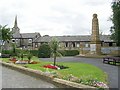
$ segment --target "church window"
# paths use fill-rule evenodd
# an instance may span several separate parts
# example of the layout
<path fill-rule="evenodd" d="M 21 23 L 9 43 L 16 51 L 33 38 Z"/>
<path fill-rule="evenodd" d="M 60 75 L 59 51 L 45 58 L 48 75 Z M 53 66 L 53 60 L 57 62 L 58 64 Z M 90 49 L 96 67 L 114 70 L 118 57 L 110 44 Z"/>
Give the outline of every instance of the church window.
<path fill-rule="evenodd" d="M 32 43 L 32 39 L 29 39 L 29 43 Z"/>
<path fill-rule="evenodd" d="M 38 46 L 37 42 L 36 44 L 35 42 L 35 48 L 39 47 Z"/>
<path fill-rule="evenodd" d="M 15 43 L 15 39 L 12 39 L 12 42 Z"/>

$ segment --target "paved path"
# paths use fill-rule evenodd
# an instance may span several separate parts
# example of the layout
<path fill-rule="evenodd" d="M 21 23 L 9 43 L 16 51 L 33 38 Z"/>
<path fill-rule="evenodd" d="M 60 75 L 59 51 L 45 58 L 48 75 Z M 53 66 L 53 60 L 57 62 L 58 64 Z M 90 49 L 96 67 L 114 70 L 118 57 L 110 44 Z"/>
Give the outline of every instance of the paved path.
<path fill-rule="evenodd" d="M 7 67 L 2 67 L 2 88 L 54 88 L 55 86 L 54 85 L 44 81 L 38 78 L 32 77 L 27 75 L 11 69 L 5 68 Z"/>
<path fill-rule="evenodd" d="M 60 62 L 83 62 L 91 64 L 96 66 L 100 68 L 108 74 L 109 87 L 112 88 L 118 88 L 118 78 L 119 80 L 118 75 L 118 67 L 119 69 L 119 73 L 120 71 L 120 67 L 107 64 L 103 64 L 102 61 L 102 59 L 90 58 L 75 57 L 64 57 L 60 58 L 57 58 L 57 61 Z M 53 59 L 51 58 L 40 58 L 40 60 L 49 61 L 53 61 Z"/>

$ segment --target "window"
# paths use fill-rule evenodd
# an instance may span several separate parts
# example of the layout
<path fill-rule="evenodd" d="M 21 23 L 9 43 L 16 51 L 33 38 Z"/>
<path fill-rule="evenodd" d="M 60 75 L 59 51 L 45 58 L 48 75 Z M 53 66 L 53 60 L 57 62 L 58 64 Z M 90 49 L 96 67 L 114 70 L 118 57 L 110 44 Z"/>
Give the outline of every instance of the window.
<path fill-rule="evenodd" d="M 16 42 L 18 42 L 18 39 L 16 39 Z"/>
<path fill-rule="evenodd" d="M 110 41 L 109 46 L 113 46 L 112 41 L 111 43 Z"/>
<path fill-rule="evenodd" d="M 39 47 L 38 46 L 37 42 L 36 44 L 35 42 L 35 48 Z"/>
<path fill-rule="evenodd" d="M 88 47 L 88 44 L 85 44 L 85 47 Z"/>
<path fill-rule="evenodd" d="M 72 42 L 73 47 L 75 47 L 75 42 Z"/>
<path fill-rule="evenodd" d="M 78 47 L 80 47 L 80 44 L 78 43 L 75 45 Z"/>
<path fill-rule="evenodd" d="M 29 43 L 32 43 L 32 39 L 29 39 Z"/>
<path fill-rule="evenodd" d="M 36 39 L 38 37 L 36 34 Z"/>
<path fill-rule="evenodd" d="M 65 42 L 65 47 L 68 47 L 68 42 Z"/>
<path fill-rule="evenodd" d="M 12 39 L 12 42 L 15 43 L 15 39 Z"/>

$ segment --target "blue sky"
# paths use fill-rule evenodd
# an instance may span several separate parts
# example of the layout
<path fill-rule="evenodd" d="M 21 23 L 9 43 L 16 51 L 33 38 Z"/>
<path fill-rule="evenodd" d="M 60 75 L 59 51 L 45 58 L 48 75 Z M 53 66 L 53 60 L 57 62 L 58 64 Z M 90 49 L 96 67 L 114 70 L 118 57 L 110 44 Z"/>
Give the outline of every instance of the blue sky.
<path fill-rule="evenodd" d="M 63 35 L 86 35 L 91 34 L 92 22 L 92 15 L 95 13 L 99 14 L 98 15 L 100 32 L 101 32 L 104 34 L 110 34 L 109 29 L 110 31 L 110 26 L 112 26 L 112 22 L 108 20 L 112 14 L 111 5 L 112 0 L 8 0 L 0 0 L 0 24 L 3 25 L 8 25 L 8 27 L 12 28 L 14 24 L 14 21 L 16 14 L 18 18 L 18 27 L 20 28 L 20 32 L 23 33 L 27 33 L 38 32 L 42 35 L 60 36 Z"/>

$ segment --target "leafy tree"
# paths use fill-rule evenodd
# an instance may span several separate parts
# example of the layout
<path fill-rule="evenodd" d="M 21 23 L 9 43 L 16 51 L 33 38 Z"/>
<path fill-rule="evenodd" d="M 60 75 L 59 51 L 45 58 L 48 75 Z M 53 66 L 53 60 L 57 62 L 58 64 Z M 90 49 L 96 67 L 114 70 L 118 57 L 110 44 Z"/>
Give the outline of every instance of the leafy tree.
<path fill-rule="evenodd" d="M 7 28 L 7 25 L 3 26 L 0 25 L 0 36 L 2 36 L 0 39 L 1 41 L 2 39 L 2 46 L 5 42 L 10 40 L 12 36 L 12 31 L 11 33 L 10 28 Z"/>
<path fill-rule="evenodd" d="M 51 54 L 51 50 L 50 46 L 46 43 L 44 43 L 39 47 L 38 52 L 38 57 L 41 58 L 50 58 Z"/>
<path fill-rule="evenodd" d="M 113 26 L 111 28 L 111 30 L 110 30 L 112 34 L 111 33 L 111 37 L 117 44 L 117 46 L 120 46 L 120 1 L 119 0 L 117 1 L 112 2 L 112 6 L 111 6 L 113 14 L 111 18 L 112 22 L 113 22 Z"/>
<path fill-rule="evenodd" d="M 58 51 L 59 47 L 59 43 L 57 39 L 55 38 L 53 38 L 50 43 L 50 48 L 51 46 L 52 53 L 51 53 L 54 59 L 54 67 L 56 64 L 56 58 L 57 56 L 61 56 L 61 55 Z"/>

